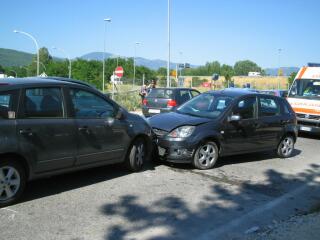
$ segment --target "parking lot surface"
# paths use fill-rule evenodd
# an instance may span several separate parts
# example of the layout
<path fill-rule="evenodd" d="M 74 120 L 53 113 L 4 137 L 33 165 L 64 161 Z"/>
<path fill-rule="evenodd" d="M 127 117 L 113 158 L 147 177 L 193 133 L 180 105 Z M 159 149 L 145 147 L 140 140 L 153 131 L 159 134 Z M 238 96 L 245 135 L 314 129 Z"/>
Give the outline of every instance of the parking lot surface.
<path fill-rule="evenodd" d="M 222 158 L 216 168 L 204 171 L 197 170 L 188 165 L 148 164 L 141 173 L 129 173 L 120 166 L 110 166 L 34 181 L 29 184 L 22 202 L 0 210 L 0 239 L 125 239 L 243 239 L 250 233 L 250 229 L 261 228 L 271 222 L 287 218 L 292 215 L 305 213 L 320 203 L 320 137 L 304 135 L 298 139 L 293 158 L 287 159 L 279 159 L 271 152 Z"/>

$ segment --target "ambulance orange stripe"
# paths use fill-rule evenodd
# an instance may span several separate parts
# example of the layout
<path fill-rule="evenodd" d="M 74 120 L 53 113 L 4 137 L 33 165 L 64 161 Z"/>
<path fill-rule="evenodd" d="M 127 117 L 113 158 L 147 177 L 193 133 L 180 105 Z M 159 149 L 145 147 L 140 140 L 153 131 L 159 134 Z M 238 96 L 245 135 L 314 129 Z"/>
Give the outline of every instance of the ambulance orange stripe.
<path fill-rule="evenodd" d="M 297 79 L 301 79 L 302 78 L 304 74 L 307 69 L 307 67 L 303 67 L 300 72 L 298 77 L 297 78 Z"/>
<path fill-rule="evenodd" d="M 302 113 L 309 114 L 320 115 L 320 110 L 313 109 L 299 108 L 293 108 L 296 113 Z"/>

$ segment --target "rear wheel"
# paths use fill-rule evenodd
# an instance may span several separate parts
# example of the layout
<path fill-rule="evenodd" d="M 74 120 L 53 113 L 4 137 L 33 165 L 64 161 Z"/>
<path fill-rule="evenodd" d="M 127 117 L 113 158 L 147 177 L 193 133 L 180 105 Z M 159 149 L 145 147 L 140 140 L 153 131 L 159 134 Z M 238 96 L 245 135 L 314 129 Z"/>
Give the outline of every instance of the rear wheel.
<path fill-rule="evenodd" d="M 0 161 L 0 207 L 4 207 L 10 205 L 14 203 L 19 199 L 23 192 L 25 188 L 26 184 L 26 175 L 25 170 L 21 164 L 18 161 L 14 160 L 9 160 L 8 159 Z"/>
<path fill-rule="evenodd" d="M 134 141 L 129 150 L 129 152 L 128 156 L 126 160 L 126 164 L 129 170 L 136 172 L 137 171 L 141 170 L 145 161 L 147 151 L 145 142 L 143 139 L 139 138 Z"/>
<path fill-rule="evenodd" d="M 216 163 L 218 158 L 218 148 L 215 142 L 209 141 L 207 141 L 199 146 L 196 151 L 193 158 L 193 165 L 197 168 L 203 170 L 212 168 Z"/>
<path fill-rule="evenodd" d="M 287 158 L 291 156 L 293 152 L 294 148 L 294 144 L 295 142 L 293 137 L 289 135 L 286 135 L 281 141 L 278 146 L 277 151 L 278 156 L 282 158 Z"/>

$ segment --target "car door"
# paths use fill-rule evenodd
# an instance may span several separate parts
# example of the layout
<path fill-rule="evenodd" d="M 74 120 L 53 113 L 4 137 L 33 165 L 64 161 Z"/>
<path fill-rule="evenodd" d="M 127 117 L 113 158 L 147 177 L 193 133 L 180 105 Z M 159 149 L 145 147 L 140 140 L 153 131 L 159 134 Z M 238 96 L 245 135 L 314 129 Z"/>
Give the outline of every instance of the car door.
<path fill-rule="evenodd" d="M 224 125 L 225 127 L 223 131 L 225 140 L 224 149 L 224 154 L 228 155 L 228 154 L 249 152 L 253 150 L 256 150 L 259 145 L 257 141 L 259 137 L 256 130 L 257 122 L 257 100 L 256 96 L 250 96 L 238 100 L 233 106 L 231 112 L 225 120 Z M 240 115 L 240 121 L 228 121 L 228 118 L 232 115 Z"/>
<path fill-rule="evenodd" d="M 55 170 L 72 167 L 75 161 L 76 145 L 76 131 L 74 121 L 73 119 L 67 118 L 66 109 L 63 92 L 61 87 L 36 87 L 30 88 L 22 89 L 21 106 L 19 113 L 19 117 L 17 120 L 17 130 L 19 138 L 19 146 L 20 150 L 24 155 L 29 157 L 33 162 L 34 172 L 43 172 Z"/>
<path fill-rule="evenodd" d="M 78 131 L 77 136 L 77 158 L 76 165 L 91 164 L 102 162 L 112 162 L 121 160 L 124 156 L 126 148 L 130 142 L 130 139 L 127 133 L 127 125 L 125 120 L 119 120 L 115 118 L 118 109 L 116 105 L 99 95 L 87 89 L 71 88 L 69 90 L 69 95 L 71 103 L 73 109 L 73 113 Z"/>
<path fill-rule="evenodd" d="M 281 115 L 281 106 L 279 102 L 276 98 L 267 96 L 259 96 L 258 109 L 258 123 L 257 130 L 259 137 L 259 144 L 266 149 L 271 148 L 275 148 L 277 145 L 279 140 L 279 136 L 282 132 Z"/>

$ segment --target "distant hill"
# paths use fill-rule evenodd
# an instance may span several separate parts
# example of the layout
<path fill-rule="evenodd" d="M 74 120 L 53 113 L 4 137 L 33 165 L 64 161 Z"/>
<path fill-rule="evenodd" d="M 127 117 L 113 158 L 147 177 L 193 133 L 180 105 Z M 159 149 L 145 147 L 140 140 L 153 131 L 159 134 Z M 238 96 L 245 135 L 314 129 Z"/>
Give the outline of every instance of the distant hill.
<path fill-rule="evenodd" d="M 0 65 L 3 66 L 7 67 L 12 66 L 23 66 L 31 63 L 32 62 L 32 58 L 34 55 L 29 53 L 8 49 L 6 49 L 0 48 Z"/>
<path fill-rule="evenodd" d="M 289 76 L 294 72 L 298 72 L 300 68 L 296 67 L 281 67 L 284 76 Z M 266 73 L 266 75 L 273 76 L 277 76 L 278 74 L 278 69 L 280 68 L 267 68 L 265 69 L 264 69 Z"/>
<path fill-rule="evenodd" d="M 144 58 L 138 57 L 136 59 L 136 64 L 139 66 L 144 66 L 149 68 L 155 70 L 159 69 L 161 67 L 165 67 L 167 66 L 167 62 L 164 60 L 156 59 L 152 60 Z M 80 57 L 81 59 L 88 60 L 93 60 L 102 61 L 103 57 L 103 53 L 101 52 L 91 52 Z M 105 53 L 105 58 L 114 58 L 118 56 L 110 53 Z M 175 69 L 176 67 L 176 63 L 171 63 L 170 66 L 171 69 Z M 121 58 L 129 58 L 127 57 L 121 56 Z"/>

